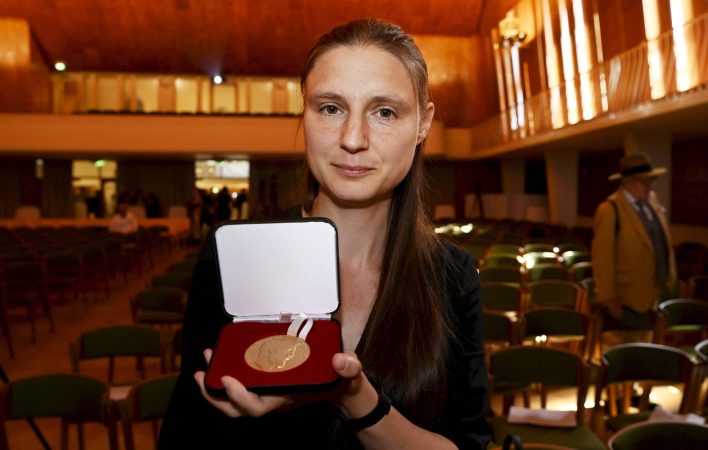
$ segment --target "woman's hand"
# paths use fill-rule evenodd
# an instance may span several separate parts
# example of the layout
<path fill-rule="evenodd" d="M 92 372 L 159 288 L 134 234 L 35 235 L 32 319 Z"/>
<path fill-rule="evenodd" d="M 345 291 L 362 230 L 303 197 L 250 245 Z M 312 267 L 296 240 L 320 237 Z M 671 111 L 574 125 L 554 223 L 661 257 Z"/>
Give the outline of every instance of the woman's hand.
<path fill-rule="evenodd" d="M 291 398 L 283 396 L 260 396 L 247 390 L 243 384 L 236 379 L 230 376 L 223 376 L 221 380 L 225 388 L 227 394 L 227 398 L 216 398 L 210 395 L 206 390 L 204 382 L 205 375 L 205 371 L 198 371 L 193 375 L 200 388 L 202 394 L 206 400 L 229 417 L 237 417 L 248 416 L 259 417 L 280 408 L 293 403 Z M 211 349 L 205 349 L 204 354 L 207 364 L 208 364 L 213 353 Z"/>
<path fill-rule="evenodd" d="M 276 410 L 289 408 L 301 404 L 324 400 L 328 400 L 350 417 L 356 417 L 363 416 L 374 408 L 378 399 L 378 395 L 367 379 L 363 372 L 361 363 L 353 352 L 336 353 L 332 359 L 332 368 L 342 379 L 338 387 L 332 392 L 293 394 L 288 396 L 259 395 L 247 390 L 241 382 L 230 376 L 224 376 L 221 380 L 225 388 L 227 397 L 223 398 L 212 397 L 207 391 L 204 384 L 205 372 L 200 370 L 194 374 L 195 379 L 200 388 L 202 394 L 206 400 L 229 417 L 239 417 L 246 416 L 259 417 Z M 212 355 L 212 349 L 205 349 L 204 355 L 208 365 Z"/>

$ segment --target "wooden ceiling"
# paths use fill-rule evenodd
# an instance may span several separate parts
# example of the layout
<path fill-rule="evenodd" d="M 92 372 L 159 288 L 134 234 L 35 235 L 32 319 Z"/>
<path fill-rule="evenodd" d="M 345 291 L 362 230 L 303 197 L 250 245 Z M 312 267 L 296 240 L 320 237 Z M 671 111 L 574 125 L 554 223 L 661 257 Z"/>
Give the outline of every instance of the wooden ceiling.
<path fill-rule="evenodd" d="M 319 36 L 335 25 L 359 17 L 379 17 L 396 22 L 411 34 L 430 35 L 470 36 L 483 32 L 519 0 L 161 0 L 1 0 L 0 17 L 21 17 L 27 20 L 47 62 L 65 61 L 69 70 L 86 71 L 120 71 L 174 73 L 222 73 L 258 75 L 296 75 L 307 50 Z"/>

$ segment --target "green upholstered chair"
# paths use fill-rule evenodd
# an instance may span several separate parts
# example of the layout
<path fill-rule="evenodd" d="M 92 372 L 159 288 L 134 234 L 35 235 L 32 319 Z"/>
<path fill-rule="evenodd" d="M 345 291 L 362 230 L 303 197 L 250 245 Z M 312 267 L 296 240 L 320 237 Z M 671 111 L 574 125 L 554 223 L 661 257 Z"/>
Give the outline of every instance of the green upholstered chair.
<path fill-rule="evenodd" d="M 704 449 L 708 447 L 708 426 L 681 422 L 644 422 L 629 426 L 612 436 L 608 442 L 609 450 L 673 450 Z"/>
<path fill-rule="evenodd" d="M 131 387 L 126 398 L 119 402 L 119 410 L 123 425 L 125 446 L 127 450 L 135 450 L 135 444 L 133 429 L 134 424 L 148 421 L 152 423 L 153 436 L 156 449 L 160 423 L 169 404 L 170 398 L 178 377 L 178 373 L 171 373 L 139 382 Z"/>
<path fill-rule="evenodd" d="M 543 263 L 543 264 L 534 265 L 533 267 L 527 268 L 527 280 L 530 282 L 544 280 L 568 280 L 572 277 L 566 267 L 554 264 Z"/>
<path fill-rule="evenodd" d="M 540 307 L 562 307 L 572 309 L 578 309 L 580 305 L 581 295 L 581 291 L 579 285 L 574 282 L 562 280 L 541 280 L 528 282 L 529 302 L 529 308 Z"/>
<path fill-rule="evenodd" d="M 566 349 L 575 353 L 585 360 L 589 360 L 589 351 L 592 340 L 590 335 L 592 329 L 590 316 L 578 311 L 565 308 L 540 308 L 525 312 L 520 322 L 521 328 L 521 336 L 524 341 L 535 345 L 562 346 Z"/>
<path fill-rule="evenodd" d="M 699 373 L 697 365 L 689 355 L 677 348 L 652 343 L 631 343 L 614 346 L 603 353 L 600 372 L 597 380 L 594 423 L 601 423 L 600 419 L 597 415 L 604 412 L 601 406 L 605 393 L 607 414 L 602 421 L 606 429 L 615 432 L 627 426 L 647 419 L 651 413 L 649 397 L 653 387 L 664 385 L 683 385 L 681 403 L 678 413 L 689 413 Z M 630 414 L 630 403 L 632 395 L 632 387 L 636 382 L 642 385 L 642 394 L 637 406 L 638 412 Z M 625 394 L 618 400 L 617 392 L 621 388 Z"/>
<path fill-rule="evenodd" d="M 523 247 L 524 251 L 524 255 L 532 252 L 554 252 L 556 247 L 550 243 L 543 243 L 535 242 L 533 243 L 528 243 Z"/>
<path fill-rule="evenodd" d="M 487 309 L 508 312 L 520 313 L 522 309 L 522 292 L 519 284 L 508 282 L 491 282 L 483 281 L 481 284 L 483 306 Z"/>
<path fill-rule="evenodd" d="M 146 379 L 144 358 L 157 358 L 160 365 L 160 373 L 164 373 L 166 369 L 165 351 L 160 332 L 156 329 L 146 325 L 117 325 L 99 328 L 83 332 L 70 346 L 71 365 L 73 373 L 79 373 L 79 362 L 88 360 L 103 359 L 108 359 L 108 372 L 107 379 L 110 384 L 114 384 L 115 358 L 136 358 L 141 379 Z"/>
<path fill-rule="evenodd" d="M 655 332 L 655 341 L 663 344 L 667 344 L 671 338 L 679 338 L 683 335 L 691 334 L 698 336 L 698 339 L 704 339 L 708 338 L 708 302 L 704 300 L 690 299 L 673 299 L 664 301 L 659 304 L 657 320 Z M 682 349 L 693 355 L 694 350 L 693 345 Z"/>
<path fill-rule="evenodd" d="M 515 283 L 520 285 L 522 281 L 522 274 L 519 267 L 507 267 L 502 266 L 498 267 L 483 267 L 479 269 L 480 282 L 508 282 Z"/>
<path fill-rule="evenodd" d="M 551 251 L 538 251 L 534 252 L 523 253 L 523 257 L 524 263 L 527 269 L 534 267 L 541 264 L 546 264 L 555 265 L 561 263 L 557 254 Z"/>
<path fill-rule="evenodd" d="M 36 342 L 36 313 L 38 308 L 47 316 L 51 331 L 54 332 L 54 321 L 47 288 L 45 272 L 41 264 L 36 261 L 26 261 L 22 262 L 12 262 L 0 267 L 0 296 L 5 315 L 9 317 L 8 310 L 18 308 L 26 310 L 27 314 L 27 319 L 30 324 L 32 343 Z"/>
<path fill-rule="evenodd" d="M 504 254 L 519 255 L 523 252 L 523 248 L 517 245 L 513 244 L 493 244 L 488 249 L 488 254 Z"/>
<path fill-rule="evenodd" d="M 579 262 L 591 261 L 591 256 L 589 252 L 585 251 L 566 251 L 561 254 L 563 262 L 567 267 L 571 267 L 575 264 Z"/>
<path fill-rule="evenodd" d="M 181 324 L 186 306 L 187 297 L 187 293 L 181 289 L 170 287 L 155 287 L 146 289 L 139 293 L 132 301 L 133 316 L 136 323 L 140 323 L 154 325 L 168 326 Z"/>
<path fill-rule="evenodd" d="M 68 450 L 69 426 L 75 424 L 78 428 L 79 449 L 83 450 L 85 446 L 83 425 L 87 423 L 100 423 L 107 427 L 110 450 L 118 449 L 117 435 L 113 418 L 111 404 L 108 395 L 108 386 L 99 380 L 82 375 L 72 374 L 59 374 L 55 375 L 44 375 L 16 380 L 0 387 L 0 448 L 8 449 L 8 438 L 6 433 L 5 422 L 12 420 L 22 420 L 32 418 L 57 418 L 61 420 L 61 450 Z"/>
<path fill-rule="evenodd" d="M 186 292 L 190 291 L 192 280 L 192 272 L 179 272 L 175 271 L 173 272 L 169 272 L 153 277 L 150 283 L 150 287 L 175 287 L 181 289 Z"/>
<path fill-rule="evenodd" d="M 492 417 L 491 422 L 494 442 L 502 442 L 507 435 L 517 435 L 525 442 L 566 446 L 588 450 L 602 450 L 606 448 L 603 442 L 588 426 L 584 425 L 584 405 L 588 384 L 588 365 L 576 354 L 555 348 L 532 346 L 514 346 L 496 351 L 491 355 L 489 369 L 492 388 L 499 383 L 508 384 L 540 384 L 543 391 L 553 387 L 566 388 L 573 388 L 577 389 L 575 418 L 577 425 L 572 427 L 551 427 L 514 423 L 510 423 L 505 409 L 503 416 Z M 545 397 L 541 396 L 541 408 L 546 408 Z"/>
<path fill-rule="evenodd" d="M 582 280 L 593 277 L 592 262 L 588 261 L 584 261 L 576 263 L 569 268 L 571 273 L 573 281 L 579 282 Z"/>
<path fill-rule="evenodd" d="M 484 263 L 484 267 L 508 267 L 520 269 L 522 266 L 522 261 L 521 256 L 505 253 L 487 253 L 483 261 Z"/>

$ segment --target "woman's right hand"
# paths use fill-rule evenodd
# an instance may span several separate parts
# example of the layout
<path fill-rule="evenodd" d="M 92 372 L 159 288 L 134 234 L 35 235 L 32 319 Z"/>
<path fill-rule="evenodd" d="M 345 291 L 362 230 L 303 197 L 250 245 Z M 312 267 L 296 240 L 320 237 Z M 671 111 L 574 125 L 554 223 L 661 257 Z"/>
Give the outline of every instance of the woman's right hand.
<path fill-rule="evenodd" d="M 206 400 L 229 417 L 240 417 L 245 416 L 260 417 L 270 412 L 284 407 L 290 405 L 294 402 L 292 398 L 285 396 L 271 396 L 267 395 L 261 396 L 247 390 L 241 382 L 230 376 L 223 376 L 221 380 L 225 388 L 227 396 L 226 398 L 217 398 L 210 395 L 206 390 L 204 382 L 205 375 L 205 371 L 198 371 L 193 375 L 200 388 L 202 394 Z M 203 354 L 208 365 L 213 353 L 211 349 L 205 349 Z"/>

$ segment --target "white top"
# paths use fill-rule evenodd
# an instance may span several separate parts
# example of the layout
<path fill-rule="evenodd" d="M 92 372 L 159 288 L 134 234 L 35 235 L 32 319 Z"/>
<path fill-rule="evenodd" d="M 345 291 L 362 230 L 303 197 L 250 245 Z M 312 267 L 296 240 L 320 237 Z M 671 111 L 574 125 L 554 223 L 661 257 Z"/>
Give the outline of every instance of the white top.
<path fill-rule="evenodd" d="M 112 232 L 124 234 L 135 232 L 138 230 L 138 224 L 136 218 L 129 210 L 124 217 L 117 213 L 113 217 L 110 224 L 109 231 Z"/>

